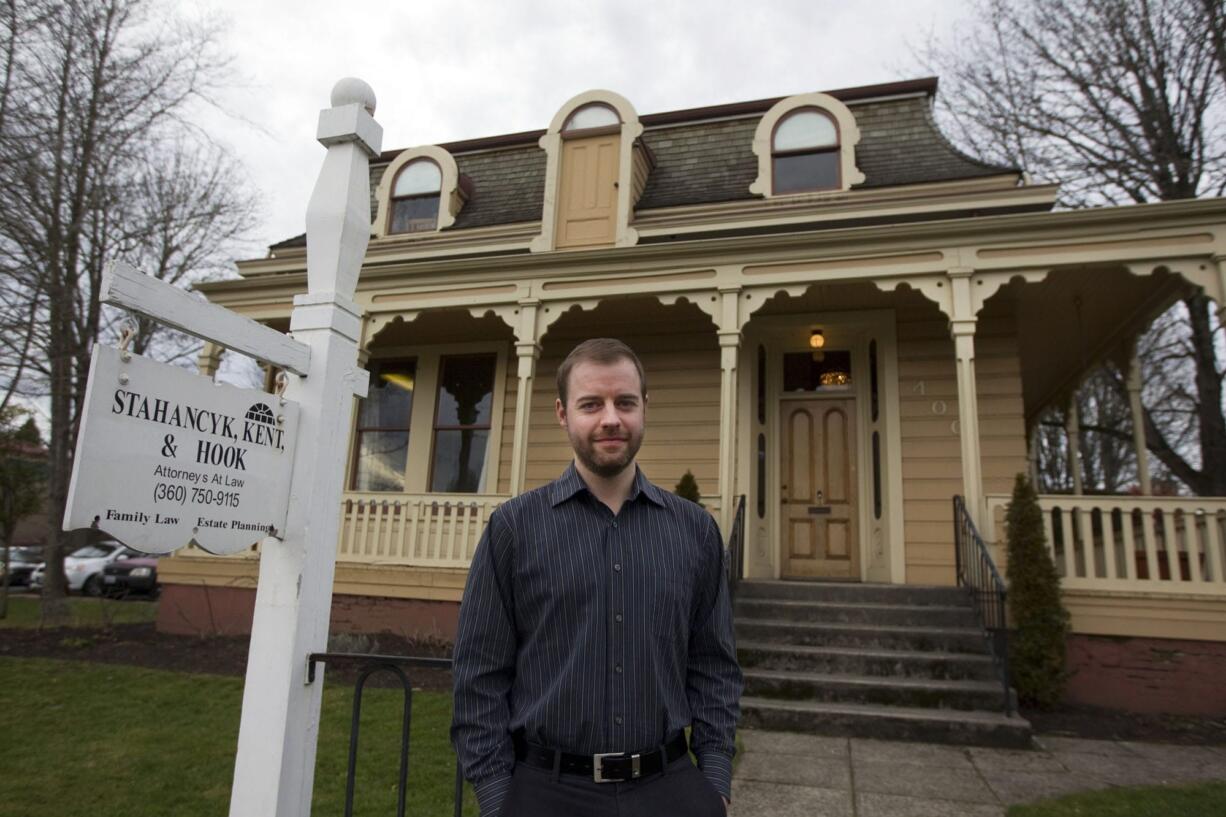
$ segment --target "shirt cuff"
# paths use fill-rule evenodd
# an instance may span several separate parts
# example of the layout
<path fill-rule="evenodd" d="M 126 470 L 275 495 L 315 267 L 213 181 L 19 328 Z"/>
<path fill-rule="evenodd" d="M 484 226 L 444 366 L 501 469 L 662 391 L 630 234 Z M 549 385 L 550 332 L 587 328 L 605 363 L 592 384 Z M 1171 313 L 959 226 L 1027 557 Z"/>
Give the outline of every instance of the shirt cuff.
<path fill-rule="evenodd" d="M 498 817 L 504 800 L 509 790 L 512 778 L 510 773 L 489 778 L 473 786 L 477 800 L 481 817 Z"/>
<path fill-rule="evenodd" d="M 720 795 L 731 802 L 731 787 L 732 769 L 731 758 L 727 755 L 717 751 L 706 751 L 697 755 L 699 768 L 706 778 Z"/>

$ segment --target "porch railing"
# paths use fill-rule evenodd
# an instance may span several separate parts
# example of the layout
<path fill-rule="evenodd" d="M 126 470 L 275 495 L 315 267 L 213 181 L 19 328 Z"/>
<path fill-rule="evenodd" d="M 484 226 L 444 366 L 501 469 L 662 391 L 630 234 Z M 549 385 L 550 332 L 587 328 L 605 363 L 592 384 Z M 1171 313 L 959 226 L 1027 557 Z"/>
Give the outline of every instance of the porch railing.
<path fill-rule="evenodd" d="M 509 497 L 500 495 L 449 494 L 414 495 L 366 493 L 346 493 L 342 500 L 341 526 L 338 547 L 338 561 L 467 568 L 491 513 Z"/>
<path fill-rule="evenodd" d="M 1015 708 L 1011 687 L 1008 651 L 1007 594 L 1006 586 L 961 497 L 953 497 L 957 586 L 966 588 L 984 631 L 1003 687 L 1003 707 L 1006 715 L 1014 714 Z"/>
<path fill-rule="evenodd" d="M 735 598 L 738 586 L 744 572 L 743 557 L 745 533 L 745 510 L 746 498 L 743 494 L 737 498 L 735 514 L 724 555 L 726 562 L 725 567 L 730 597 Z"/>
<path fill-rule="evenodd" d="M 1046 540 L 1065 589 L 1136 591 L 1226 596 L 1226 577 L 1223 572 L 1226 561 L 1226 498 L 1138 497 L 1129 496 L 1041 495 L 1038 500 L 1043 513 Z M 988 527 L 996 529 L 998 542 L 1004 543 L 1004 513 L 1011 498 L 1007 495 L 990 495 L 986 497 Z"/>

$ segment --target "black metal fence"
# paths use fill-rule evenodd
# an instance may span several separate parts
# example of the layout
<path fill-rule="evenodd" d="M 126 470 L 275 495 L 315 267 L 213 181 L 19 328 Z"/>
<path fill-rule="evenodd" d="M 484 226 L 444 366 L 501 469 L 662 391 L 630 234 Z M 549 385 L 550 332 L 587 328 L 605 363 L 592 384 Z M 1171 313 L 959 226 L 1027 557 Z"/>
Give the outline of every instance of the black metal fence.
<path fill-rule="evenodd" d="M 345 817 L 352 817 L 362 698 L 365 685 L 371 676 L 381 671 L 390 673 L 399 680 L 404 694 L 404 705 L 400 745 L 401 746 L 396 817 L 404 817 L 406 803 L 412 699 L 412 685 L 403 667 L 419 667 L 439 669 L 451 669 L 452 659 L 344 653 L 311 653 L 308 658 L 308 683 L 314 683 L 316 665 L 323 663 L 356 667 L 359 673 L 354 690 L 344 811 Z M 454 817 L 461 817 L 463 804 L 463 781 L 460 764 L 457 758 L 455 781 Z"/>
<path fill-rule="evenodd" d="M 1003 688 L 1003 707 L 1006 715 L 1012 715 L 1016 710 L 1011 688 L 1008 652 L 1007 589 L 969 513 L 961 496 L 953 496 L 957 585 L 966 588 L 985 633 Z"/>

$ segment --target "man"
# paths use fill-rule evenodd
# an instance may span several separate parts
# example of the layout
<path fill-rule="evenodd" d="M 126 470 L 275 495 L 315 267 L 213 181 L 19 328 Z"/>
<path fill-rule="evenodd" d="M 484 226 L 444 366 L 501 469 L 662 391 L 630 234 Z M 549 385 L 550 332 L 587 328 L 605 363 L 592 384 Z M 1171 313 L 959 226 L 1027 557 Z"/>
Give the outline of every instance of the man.
<path fill-rule="evenodd" d="M 492 516 L 472 562 L 463 601 L 454 655 L 455 705 L 451 734 L 466 778 L 473 782 L 483 817 L 723 817 L 727 811 L 742 675 L 737 664 L 719 531 L 709 513 L 649 483 L 634 463 L 645 429 L 647 390 L 641 363 L 631 349 L 615 339 L 594 339 L 578 345 L 559 367 L 556 415 L 574 450 L 574 461 L 556 482 L 507 501 Z M 696 769 L 687 754 L 684 728 L 693 725 L 690 745 L 702 770 Z"/>

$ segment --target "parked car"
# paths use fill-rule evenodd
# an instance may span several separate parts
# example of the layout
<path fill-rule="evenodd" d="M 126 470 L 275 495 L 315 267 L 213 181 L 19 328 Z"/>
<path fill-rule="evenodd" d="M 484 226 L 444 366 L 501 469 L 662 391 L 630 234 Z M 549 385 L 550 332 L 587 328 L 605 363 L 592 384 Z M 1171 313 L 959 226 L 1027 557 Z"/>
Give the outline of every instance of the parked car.
<path fill-rule="evenodd" d="M 103 573 L 103 587 L 106 594 L 112 596 L 125 596 L 131 594 L 140 594 L 155 598 L 159 589 L 157 577 L 158 558 L 142 555 L 117 560 L 105 566 Z"/>
<path fill-rule="evenodd" d="M 64 571 L 69 591 L 79 591 L 87 595 L 98 596 L 104 591 L 103 571 L 106 566 L 116 561 L 140 556 L 139 552 L 131 549 L 114 540 L 104 540 L 78 549 L 64 559 Z M 40 588 L 43 583 L 45 572 L 45 562 L 39 564 L 31 576 L 31 587 Z"/>
<path fill-rule="evenodd" d="M 42 548 L 38 547 L 13 547 L 9 555 L 9 586 L 20 586 L 29 584 L 31 575 L 43 558 Z M 0 580 L 2 580 L 4 568 L 2 552 L 0 555 Z"/>

